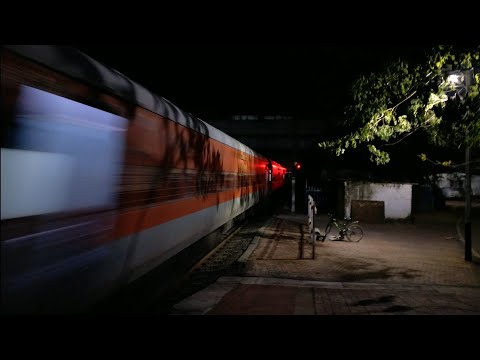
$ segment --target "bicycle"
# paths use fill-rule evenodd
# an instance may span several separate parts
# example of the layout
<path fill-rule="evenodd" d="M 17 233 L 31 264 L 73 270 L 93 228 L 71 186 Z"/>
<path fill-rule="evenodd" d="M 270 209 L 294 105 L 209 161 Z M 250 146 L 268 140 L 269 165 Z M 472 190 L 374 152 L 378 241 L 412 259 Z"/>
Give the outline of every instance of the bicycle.
<path fill-rule="evenodd" d="M 329 213 L 328 216 L 330 217 L 329 221 L 326 226 L 324 236 L 317 232 L 317 240 L 320 240 L 324 242 L 327 236 L 330 232 L 333 225 L 337 228 L 339 232 L 339 236 L 334 236 L 329 240 L 344 240 L 345 236 L 350 242 L 359 242 L 363 237 L 363 230 L 358 221 L 352 221 L 351 217 L 342 219 L 345 222 L 339 224 L 335 216 Z"/>

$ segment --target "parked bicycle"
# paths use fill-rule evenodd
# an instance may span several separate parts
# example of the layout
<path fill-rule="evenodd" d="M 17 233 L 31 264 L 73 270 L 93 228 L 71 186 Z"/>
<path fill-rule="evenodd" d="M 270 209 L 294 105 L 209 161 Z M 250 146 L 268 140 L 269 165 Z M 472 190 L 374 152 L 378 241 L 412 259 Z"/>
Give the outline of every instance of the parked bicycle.
<path fill-rule="evenodd" d="M 345 236 L 350 242 L 359 242 L 363 237 L 363 230 L 358 221 L 352 221 L 351 217 L 345 218 L 340 223 L 333 214 L 328 214 L 329 217 L 329 221 L 326 226 L 324 236 L 317 232 L 317 240 L 325 241 L 326 237 L 330 232 L 333 225 L 338 229 L 339 235 L 334 237 L 334 235 L 329 237 L 330 240 L 344 240 Z"/>

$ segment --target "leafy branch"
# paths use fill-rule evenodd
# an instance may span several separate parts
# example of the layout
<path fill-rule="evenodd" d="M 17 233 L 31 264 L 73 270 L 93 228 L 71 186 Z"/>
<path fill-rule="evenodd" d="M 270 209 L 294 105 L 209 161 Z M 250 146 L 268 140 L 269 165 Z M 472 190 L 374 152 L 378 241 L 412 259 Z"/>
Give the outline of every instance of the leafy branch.
<path fill-rule="evenodd" d="M 455 90 L 444 78 L 448 70 L 457 69 L 478 69 L 480 64 L 479 48 L 461 51 L 441 46 L 431 50 L 432 52 L 421 65 L 413 66 L 400 60 L 389 65 L 384 72 L 360 77 L 353 85 L 353 103 L 346 111 L 347 117 L 345 124 L 355 130 L 337 139 L 324 141 L 317 144 L 324 149 L 333 150 L 337 156 L 344 154 L 347 149 L 356 148 L 361 144 L 365 144 L 370 152 L 370 160 L 378 164 L 387 164 L 390 160 L 390 155 L 379 145 L 394 146 L 421 129 L 428 137 L 431 143 L 441 146 L 480 146 L 480 107 L 479 92 L 480 74 L 475 74 L 476 83 L 471 84 L 466 97 L 459 102 L 458 98 L 450 99 L 446 94 Z"/>
<path fill-rule="evenodd" d="M 428 158 L 426 154 L 422 153 L 417 156 L 419 157 L 421 161 L 428 162 L 434 165 L 445 167 L 453 168 L 453 169 L 457 168 L 461 168 L 468 164 L 466 162 L 454 164 L 452 160 L 443 161 L 443 162 L 436 160 L 432 160 Z M 468 163 L 471 164 L 476 163 L 480 163 L 480 160 L 473 160 Z"/>

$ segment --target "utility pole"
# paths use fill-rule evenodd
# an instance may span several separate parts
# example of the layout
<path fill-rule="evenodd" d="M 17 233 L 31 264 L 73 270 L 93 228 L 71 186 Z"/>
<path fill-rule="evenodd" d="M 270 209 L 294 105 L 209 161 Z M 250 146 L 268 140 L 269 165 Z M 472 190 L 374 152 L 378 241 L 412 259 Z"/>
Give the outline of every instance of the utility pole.
<path fill-rule="evenodd" d="M 292 171 L 292 199 L 291 212 L 295 212 L 295 195 L 296 191 L 295 186 L 295 178 L 297 174 L 299 174 L 300 169 L 302 168 L 302 164 L 301 163 L 296 161 L 294 164 Z"/>
<path fill-rule="evenodd" d="M 472 250 L 471 227 L 471 185 L 470 162 L 470 148 L 467 143 L 465 153 L 465 201 L 465 261 L 472 261 Z"/>
<path fill-rule="evenodd" d="M 295 176 L 296 175 L 292 174 L 292 183 L 291 181 L 292 193 L 291 210 L 292 214 L 293 213 L 295 212 Z"/>
<path fill-rule="evenodd" d="M 465 237 L 465 255 L 464 259 L 467 261 L 472 261 L 472 251 L 471 228 L 471 184 L 470 161 L 470 147 L 468 143 L 468 134 L 466 134 L 465 143 L 465 217 L 464 221 L 465 229 L 464 227 Z M 460 70 L 456 70 L 450 73 L 447 79 L 454 87 L 454 90 L 451 95 L 447 95 L 451 98 L 458 96 L 462 102 L 463 102 L 469 91 L 470 86 L 475 82 L 474 77 L 474 68 L 461 71 Z"/>

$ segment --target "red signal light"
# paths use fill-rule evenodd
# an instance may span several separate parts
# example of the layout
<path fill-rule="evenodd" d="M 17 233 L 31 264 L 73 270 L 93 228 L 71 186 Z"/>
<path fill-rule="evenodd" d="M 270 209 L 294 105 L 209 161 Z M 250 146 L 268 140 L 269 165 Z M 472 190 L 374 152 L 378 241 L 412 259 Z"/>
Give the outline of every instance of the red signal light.
<path fill-rule="evenodd" d="M 301 164 L 298 162 L 295 163 L 295 168 L 296 170 L 300 170 L 301 168 Z"/>

